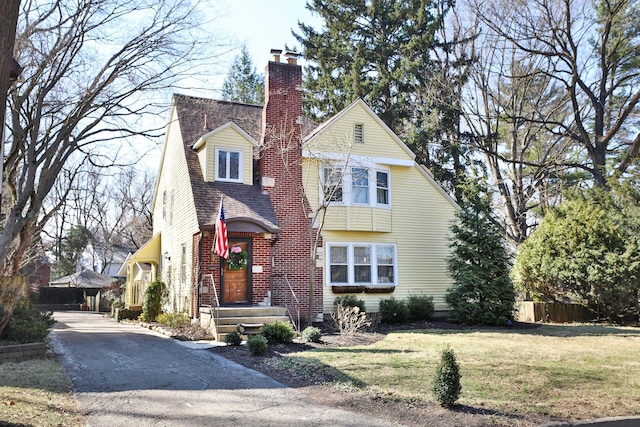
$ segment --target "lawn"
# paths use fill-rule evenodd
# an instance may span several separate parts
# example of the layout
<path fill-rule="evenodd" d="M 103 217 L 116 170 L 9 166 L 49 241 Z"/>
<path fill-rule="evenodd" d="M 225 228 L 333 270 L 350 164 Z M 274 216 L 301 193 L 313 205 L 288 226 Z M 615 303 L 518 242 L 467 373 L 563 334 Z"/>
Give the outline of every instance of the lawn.
<path fill-rule="evenodd" d="M 70 385 L 62 366 L 54 360 L 48 359 L 37 359 L 18 363 L 8 363 L 0 364 L 0 426 L 14 426 L 67 427 L 83 425 L 80 410 L 72 394 Z"/>
<path fill-rule="evenodd" d="M 324 365 L 335 369 L 344 374 L 343 388 L 356 387 L 374 393 L 384 393 L 412 401 L 434 402 L 430 389 L 436 364 L 439 360 L 442 349 L 449 345 L 454 349 L 462 374 L 462 392 L 459 404 L 482 409 L 499 411 L 506 414 L 527 414 L 574 420 L 615 416 L 640 415 L 640 328 L 584 325 L 542 325 L 528 329 L 504 330 L 471 329 L 467 330 L 449 330 L 435 329 L 389 333 L 384 340 L 371 345 L 345 348 L 318 349 L 291 355 L 296 364 L 306 365 L 307 369 L 317 369 Z"/>

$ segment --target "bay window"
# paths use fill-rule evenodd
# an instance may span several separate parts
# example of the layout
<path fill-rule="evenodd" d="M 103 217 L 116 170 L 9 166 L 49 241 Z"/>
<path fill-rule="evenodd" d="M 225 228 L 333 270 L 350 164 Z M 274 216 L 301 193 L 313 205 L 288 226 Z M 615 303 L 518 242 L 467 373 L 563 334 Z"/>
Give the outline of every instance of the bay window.
<path fill-rule="evenodd" d="M 390 177 L 389 171 L 359 166 L 345 168 L 341 166 L 331 165 L 327 165 L 322 168 L 321 181 L 321 187 L 323 202 L 329 202 L 347 205 L 378 207 L 390 207 Z"/>

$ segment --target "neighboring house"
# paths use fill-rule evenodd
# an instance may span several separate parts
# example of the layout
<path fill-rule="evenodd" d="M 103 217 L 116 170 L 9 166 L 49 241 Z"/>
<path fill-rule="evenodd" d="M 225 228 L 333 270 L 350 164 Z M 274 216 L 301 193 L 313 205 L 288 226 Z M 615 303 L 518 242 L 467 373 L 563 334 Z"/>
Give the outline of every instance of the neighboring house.
<path fill-rule="evenodd" d="M 198 318 L 200 308 L 215 305 L 281 305 L 294 294 L 307 314 L 310 284 L 314 285 L 312 309 L 314 320 L 329 312 L 337 296 L 352 292 L 365 301 L 368 310 L 376 311 L 381 297 L 403 299 L 412 294 L 433 295 L 437 310 L 446 310 L 444 296 L 451 283 L 445 264 L 449 253 L 449 227 L 458 206 L 436 183 L 427 169 L 414 162 L 415 156 L 362 100 L 357 100 L 333 118 L 319 126 L 302 117 L 302 71 L 293 54 L 286 63 L 280 62 L 278 50 L 265 71 L 265 107 L 175 95 L 153 201 L 154 237 L 125 263 L 127 272 L 126 304 L 139 305 L 148 282 L 158 279 L 168 284 L 167 310 L 186 312 Z M 241 256 L 234 269 L 213 252 L 216 222 L 223 202 L 230 247 Z M 321 231 L 316 259 L 311 263 L 313 231 Z"/>
<path fill-rule="evenodd" d="M 114 245 L 106 247 L 97 248 L 90 242 L 83 252 L 77 266 L 78 270 L 89 269 L 111 277 L 124 279 L 126 275 L 120 276 L 120 271 L 123 264 L 133 249 L 120 245 Z"/>
<path fill-rule="evenodd" d="M 101 298 L 105 291 L 117 284 L 117 280 L 111 277 L 86 269 L 79 272 L 49 282 L 49 286 L 59 288 L 63 287 L 78 288 L 83 290 L 85 303 L 89 310 L 99 311 Z"/>

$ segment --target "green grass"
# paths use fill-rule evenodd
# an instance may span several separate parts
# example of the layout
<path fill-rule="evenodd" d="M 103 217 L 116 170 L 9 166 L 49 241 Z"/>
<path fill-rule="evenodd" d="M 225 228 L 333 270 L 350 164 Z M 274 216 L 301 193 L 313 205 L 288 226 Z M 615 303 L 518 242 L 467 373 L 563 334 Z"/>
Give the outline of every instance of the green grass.
<path fill-rule="evenodd" d="M 508 413 L 542 415 L 574 420 L 599 417 L 640 415 L 640 328 L 582 325 L 545 325 L 538 328 L 523 330 L 429 330 L 391 333 L 383 340 L 370 346 L 314 350 L 292 355 L 293 360 L 303 368 L 309 364 L 325 366 L 339 372 L 362 389 L 374 393 L 382 393 L 411 401 L 433 402 L 431 387 L 434 371 L 442 350 L 449 344 L 454 350 L 462 373 L 462 392 L 459 404 Z"/>
<path fill-rule="evenodd" d="M 23 362 L 0 364 L 0 425 L 6 426 L 17 425 L 22 425 L 45 427 L 74 427 L 83 425 L 79 408 L 71 392 L 71 388 L 67 377 L 61 365 L 54 360 L 44 359 L 37 359 Z"/>

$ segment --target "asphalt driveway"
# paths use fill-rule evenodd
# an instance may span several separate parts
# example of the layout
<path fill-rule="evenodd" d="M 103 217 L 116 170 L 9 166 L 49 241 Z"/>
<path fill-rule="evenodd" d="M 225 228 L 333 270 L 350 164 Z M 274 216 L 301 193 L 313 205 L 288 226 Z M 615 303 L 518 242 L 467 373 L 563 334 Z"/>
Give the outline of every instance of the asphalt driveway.
<path fill-rule="evenodd" d="M 308 397 L 287 387 L 260 373 L 248 369 L 190 343 L 182 343 L 137 326 L 117 323 L 101 314 L 89 312 L 55 312 L 54 317 L 57 321 L 51 335 L 55 352 L 61 355 L 63 364 L 72 382 L 74 393 L 86 417 L 87 426 L 125 426 L 129 427 L 164 426 L 301 426 L 389 426 L 393 424 L 359 414 L 317 405 Z"/>

